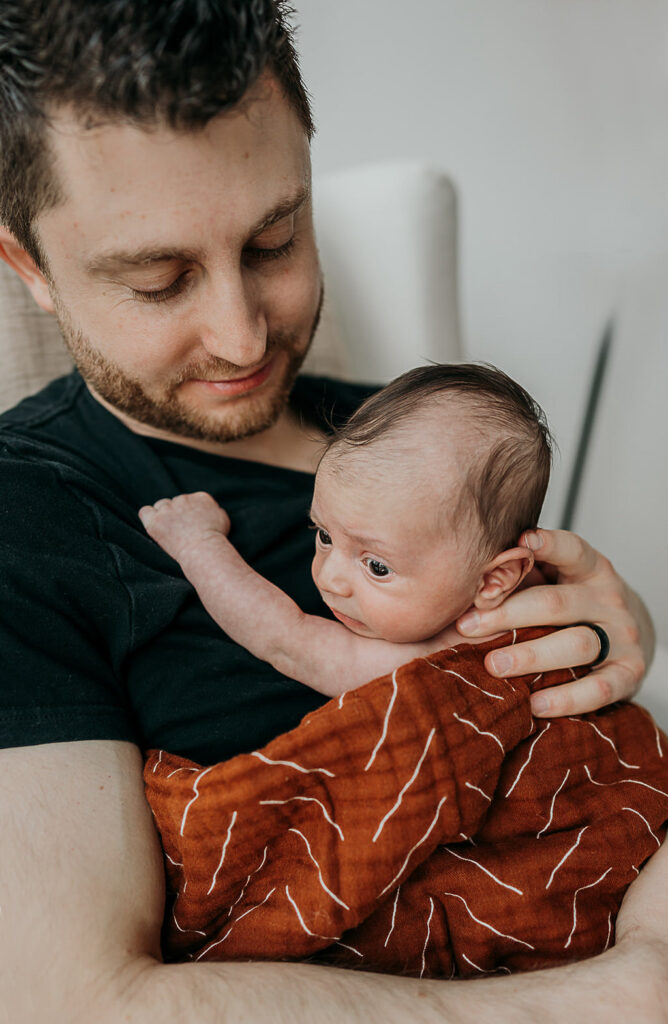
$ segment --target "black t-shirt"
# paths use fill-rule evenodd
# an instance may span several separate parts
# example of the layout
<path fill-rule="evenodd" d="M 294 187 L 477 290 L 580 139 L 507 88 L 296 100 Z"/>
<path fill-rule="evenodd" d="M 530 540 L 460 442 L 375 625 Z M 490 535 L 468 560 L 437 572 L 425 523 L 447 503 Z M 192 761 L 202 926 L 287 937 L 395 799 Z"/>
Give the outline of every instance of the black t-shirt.
<path fill-rule="evenodd" d="M 159 747 L 207 764 L 255 749 L 291 727 L 326 699 L 305 686 L 283 677 L 230 640 L 209 617 L 176 563 L 146 535 L 136 514 L 140 506 L 184 492 L 207 490 L 228 510 L 232 524 L 231 541 L 254 569 L 288 593 L 307 613 L 328 614 L 309 575 L 314 539 L 307 527 L 313 475 L 216 455 L 134 434 L 92 398 L 76 371 L 0 416 L 0 747 L 89 739 L 133 740 L 143 749 Z M 348 417 L 372 388 L 302 375 L 294 388 L 290 404 L 303 420 L 323 428 Z"/>

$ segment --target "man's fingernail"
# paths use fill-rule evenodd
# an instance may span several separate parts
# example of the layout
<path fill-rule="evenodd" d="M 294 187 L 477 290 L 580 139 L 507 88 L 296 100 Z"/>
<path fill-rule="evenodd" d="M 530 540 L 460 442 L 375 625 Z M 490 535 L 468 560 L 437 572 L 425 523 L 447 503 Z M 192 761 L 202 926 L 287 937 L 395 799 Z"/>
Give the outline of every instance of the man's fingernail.
<path fill-rule="evenodd" d="M 534 714 L 539 714 L 547 711 L 550 705 L 548 700 L 543 694 L 539 693 L 531 696 L 531 709 Z"/>
<path fill-rule="evenodd" d="M 459 628 L 465 632 L 475 632 L 478 630 L 480 623 L 480 615 L 476 612 L 466 612 L 459 620 Z"/>
<path fill-rule="evenodd" d="M 532 531 L 525 534 L 525 541 L 530 550 L 536 550 L 543 546 L 543 540 L 540 534 Z"/>
<path fill-rule="evenodd" d="M 490 656 L 492 666 L 495 672 L 502 675 L 508 672 L 508 670 L 512 668 L 512 657 L 509 655 L 502 652 L 496 652 Z"/>

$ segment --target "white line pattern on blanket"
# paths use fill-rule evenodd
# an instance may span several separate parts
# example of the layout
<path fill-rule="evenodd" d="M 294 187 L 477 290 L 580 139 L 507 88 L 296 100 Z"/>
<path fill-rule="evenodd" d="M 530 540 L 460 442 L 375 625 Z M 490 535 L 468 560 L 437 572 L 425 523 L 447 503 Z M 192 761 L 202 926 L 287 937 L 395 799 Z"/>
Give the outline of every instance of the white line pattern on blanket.
<path fill-rule="evenodd" d="M 593 882 L 580 887 L 575 891 L 573 899 L 573 924 L 572 929 L 564 948 L 569 948 L 571 942 L 576 929 L 577 917 L 576 903 L 578 894 L 583 891 L 594 887 L 600 883 L 609 873 L 613 869 L 610 866 L 600 877 Z"/>
<path fill-rule="evenodd" d="M 482 920 L 475 916 L 469 907 L 467 901 L 459 894 L 451 892 L 443 892 L 443 895 L 457 898 L 463 903 L 470 917 L 480 925 L 494 933 L 502 937 L 507 938 L 532 950 L 536 947 L 527 942 L 514 936 L 501 932 L 490 924 Z"/>
<path fill-rule="evenodd" d="M 379 750 L 382 746 L 386 738 L 390 716 L 394 705 L 398 690 L 396 676 L 397 670 L 395 669 L 392 675 L 392 684 L 393 690 L 384 718 L 382 733 L 364 769 L 365 772 L 369 770 L 373 763 Z"/>
<path fill-rule="evenodd" d="M 286 799 L 278 800 L 263 800 L 259 801 L 259 805 L 282 805 L 293 801 L 312 802 L 317 803 L 321 808 L 324 816 L 328 823 L 332 825 L 337 831 L 340 837 L 341 841 L 344 841 L 344 835 L 339 825 L 332 819 L 323 803 L 315 797 L 309 797 L 297 795 Z"/>
<path fill-rule="evenodd" d="M 397 811 L 401 804 L 404 796 L 417 777 L 426 757 L 427 753 L 435 732 L 435 728 L 432 728 L 417 764 L 412 774 L 399 793 L 397 799 L 392 807 L 382 819 L 371 842 L 375 843 L 380 836 L 385 825 L 392 815 Z"/>
<path fill-rule="evenodd" d="M 532 759 L 534 749 L 537 743 L 544 734 L 549 730 L 551 723 L 548 722 L 546 726 L 535 738 L 531 745 L 528 757 L 519 770 L 512 784 L 505 794 L 506 799 L 511 794 L 519 781 L 525 769 Z"/>
<path fill-rule="evenodd" d="M 566 772 L 562 781 L 552 798 L 550 808 L 550 812 L 548 820 L 541 830 L 537 833 L 536 838 L 538 839 L 548 829 L 552 822 L 555 802 L 557 797 L 563 788 L 570 774 L 571 769 L 569 768 Z"/>
<path fill-rule="evenodd" d="M 211 885 L 207 893 L 207 896 L 211 894 L 215 886 L 218 874 L 224 862 L 227 849 L 230 841 L 232 830 L 237 819 L 238 813 L 236 809 L 233 813 L 222 849 L 220 860 L 212 879 Z"/>
<path fill-rule="evenodd" d="M 579 832 L 576 841 L 568 850 L 554 868 L 544 889 L 549 889 L 556 873 L 574 851 L 579 846 L 581 838 L 584 833 L 590 826 L 584 826 Z"/>

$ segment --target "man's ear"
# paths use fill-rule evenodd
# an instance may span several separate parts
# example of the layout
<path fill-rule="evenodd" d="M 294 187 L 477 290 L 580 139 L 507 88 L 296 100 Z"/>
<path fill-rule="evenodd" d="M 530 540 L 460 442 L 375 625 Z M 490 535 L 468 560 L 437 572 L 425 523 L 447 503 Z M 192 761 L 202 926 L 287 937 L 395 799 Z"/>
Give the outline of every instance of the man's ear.
<path fill-rule="evenodd" d="M 532 568 L 534 563 L 534 556 L 531 550 L 521 547 L 517 547 L 503 552 L 485 566 L 478 587 L 473 603 L 475 607 L 481 610 L 488 610 L 499 606 L 519 585 Z"/>
<path fill-rule="evenodd" d="M 0 256 L 19 276 L 25 282 L 37 304 L 46 312 L 53 313 L 54 307 L 46 278 L 36 265 L 33 259 L 19 244 L 14 237 L 4 226 L 0 226 Z"/>

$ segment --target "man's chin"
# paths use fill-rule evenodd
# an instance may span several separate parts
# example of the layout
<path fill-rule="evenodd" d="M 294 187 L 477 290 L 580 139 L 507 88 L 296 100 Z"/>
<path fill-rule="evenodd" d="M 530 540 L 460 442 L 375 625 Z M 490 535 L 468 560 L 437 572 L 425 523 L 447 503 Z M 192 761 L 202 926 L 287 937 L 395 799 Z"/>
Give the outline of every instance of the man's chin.
<path fill-rule="evenodd" d="M 127 376 L 80 345 L 77 351 L 72 351 L 80 373 L 94 396 L 131 429 L 139 433 L 152 434 L 176 441 L 180 439 L 218 443 L 225 443 L 254 435 L 271 428 L 284 410 L 306 353 L 280 348 L 272 357 L 273 368 L 271 374 L 258 385 L 236 394 L 228 394 L 211 386 L 210 382 L 191 378 L 178 382 L 166 389 L 163 395 L 152 395 L 141 382 Z"/>
<path fill-rule="evenodd" d="M 297 334 L 284 333 L 269 340 L 268 353 L 273 369 L 265 380 L 262 368 L 247 376 L 252 379 L 245 385 L 243 371 L 236 380 L 227 377 L 230 365 L 221 359 L 217 365 L 184 367 L 180 377 L 164 385 L 161 393 L 152 393 L 151 386 L 125 374 L 119 366 L 104 358 L 74 326 L 60 302 L 56 302 L 56 314 L 63 337 L 75 364 L 94 397 L 136 432 L 165 437 L 169 440 L 187 439 L 206 442 L 225 443 L 257 434 L 271 427 L 285 409 L 294 383 L 312 342 L 319 320 L 323 296 L 322 288 L 307 343 L 299 342 Z M 217 371 L 223 374 L 222 388 L 210 387 Z M 225 388 L 225 378 L 232 381 L 232 387 Z"/>
<path fill-rule="evenodd" d="M 216 394 L 215 389 L 199 386 L 197 381 L 184 381 L 163 398 L 152 398 L 141 386 L 125 381 L 125 387 L 99 388 L 94 381 L 89 381 L 92 387 L 112 410 L 120 414 L 141 432 L 152 431 L 173 436 L 174 440 L 184 439 L 217 443 L 225 443 L 255 435 L 273 426 L 286 407 L 292 387 L 303 360 L 291 354 L 282 358 L 279 352 L 274 358 L 279 362 L 271 378 L 252 391 L 230 396 Z"/>

